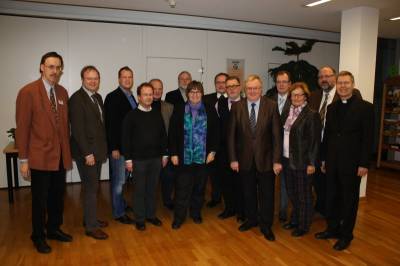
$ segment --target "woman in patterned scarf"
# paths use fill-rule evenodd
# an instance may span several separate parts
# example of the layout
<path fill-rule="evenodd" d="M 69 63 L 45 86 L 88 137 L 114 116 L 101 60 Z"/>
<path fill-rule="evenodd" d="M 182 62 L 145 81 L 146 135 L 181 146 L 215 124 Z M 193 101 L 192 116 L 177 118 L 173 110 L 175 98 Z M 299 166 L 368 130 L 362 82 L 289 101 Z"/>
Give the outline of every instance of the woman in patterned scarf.
<path fill-rule="evenodd" d="M 288 195 L 293 207 L 292 210 L 291 221 L 283 226 L 286 230 L 294 229 L 291 236 L 299 237 L 305 234 L 309 231 L 311 225 L 313 212 L 312 199 L 312 175 L 314 174 L 318 156 L 321 133 L 321 120 L 319 114 L 308 107 L 307 102 L 310 93 L 306 84 L 302 82 L 298 82 L 293 84 L 289 91 L 291 99 L 291 105 L 289 113 L 282 121 L 285 121 L 283 128 L 283 168 Z"/>
<path fill-rule="evenodd" d="M 169 150 L 172 163 L 177 169 L 177 177 L 175 183 L 175 198 L 174 219 L 172 225 L 172 229 L 179 229 L 185 219 L 188 208 L 192 219 L 197 224 L 202 223 L 201 211 L 204 199 L 207 176 L 208 175 L 206 165 L 213 161 L 218 148 L 219 138 L 218 117 L 215 108 L 204 103 L 202 100 L 204 93 L 203 85 L 197 81 L 192 81 L 186 89 L 187 101 L 184 105 L 175 107 L 169 126 Z"/>

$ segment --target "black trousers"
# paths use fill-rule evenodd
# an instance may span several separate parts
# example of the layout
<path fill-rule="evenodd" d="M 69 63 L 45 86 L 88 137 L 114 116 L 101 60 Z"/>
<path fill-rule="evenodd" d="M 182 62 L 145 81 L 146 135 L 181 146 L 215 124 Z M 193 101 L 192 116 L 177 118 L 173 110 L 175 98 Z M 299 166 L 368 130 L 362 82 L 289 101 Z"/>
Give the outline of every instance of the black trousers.
<path fill-rule="evenodd" d="M 217 152 L 215 156 L 215 160 L 209 164 L 207 166 L 211 184 L 211 200 L 217 202 L 221 201 L 221 174 L 219 171 L 219 166 L 221 163 L 220 157 Z"/>
<path fill-rule="evenodd" d="M 327 187 L 327 179 L 326 174 L 322 173 L 319 166 L 317 168 L 316 166 L 316 171 L 313 177 L 313 183 L 314 191 L 316 195 L 316 199 L 314 209 L 321 214 L 321 215 L 326 216 L 326 207 Z"/>
<path fill-rule="evenodd" d="M 162 167 L 160 175 L 161 187 L 161 191 L 163 204 L 166 205 L 173 204 L 174 200 L 173 191 L 174 193 L 174 185 L 176 173 L 175 168 L 170 161 L 169 161 L 167 165 L 163 168 Z"/>
<path fill-rule="evenodd" d="M 221 187 L 222 195 L 224 202 L 226 210 L 230 210 L 235 212 L 239 216 L 244 217 L 243 194 L 242 180 L 237 172 L 231 171 L 230 164 L 226 156 L 224 162 L 219 165 L 219 170 L 221 178 Z"/>
<path fill-rule="evenodd" d="M 327 230 L 339 233 L 341 238 L 348 240 L 353 240 L 353 230 L 356 222 L 359 200 L 359 194 L 361 178 L 357 176 L 356 169 L 353 174 L 346 171 L 342 171 L 336 167 L 327 165 L 327 206 L 326 204 L 328 229 Z"/>
<path fill-rule="evenodd" d="M 254 160 L 251 169 L 247 171 L 243 170 L 239 170 L 239 174 L 242 180 L 243 189 L 244 193 L 244 198 L 245 214 L 248 222 L 253 223 L 257 223 L 258 213 L 260 217 L 259 223 L 261 228 L 269 228 L 273 225 L 274 207 L 274 195 L 275 179 L 275 175 L 273 171 L 261 172 L 257 171 Z"/>
<path fill-rule="evenodd" d="M 136 221 L 141 223 L 145 222 L 146 217 L 147 218 L 151 219 L 156 217 L 156 190 L 159 177 L 161 169 L 161 160 L 162 159 L 159 157 L 141 160 L 133 160 L 133 169 L 134 183 L 135 187 L 133 195 L 133 211 L 135 215 Z"/>
<path fill-rule="evenodd" d="M 81 181 L 82 181 L 83 199 L 83 218 L 85 226 L 86 231 L 91 231 L 99 227 L 97 216 L 97 196 L 101 172 L 102 162 L 96 161 L 95 165 L 91 166 L 86 165 L 84 159 L 80 159 L 75 161 L 76 162 Z"/>
<path fill-rule="evenodd" d="M 58 171 L 46 171 L 31 169 L 31 182 L 32 204 L 32 233 L 31 238 L 33 241 L 45 238 L 45 227 L 48 233 L 59 229 L 63 222 L 64 200 L 66 181 L 66 172 L 60 159 L 60 166 Z M 46 222 L 46 212 L 47 214 L 47 225 Z"/>
<path fill-rule="evenodd" d="M 178 173 L 176 177 L 175 188 L 175 199 L 174 216 L 174 220 L 181 223 L 185 220 L 188 208 L 190 212 L 190 216 L 193 218 L 201 217 L 201 211 L 204 201 L 204 197 L 207 178 L 207 174 L 208 174 L 206 165 L 202 164 L 193 164 L 189 165 L 184 165 L 179 168 Z"/>

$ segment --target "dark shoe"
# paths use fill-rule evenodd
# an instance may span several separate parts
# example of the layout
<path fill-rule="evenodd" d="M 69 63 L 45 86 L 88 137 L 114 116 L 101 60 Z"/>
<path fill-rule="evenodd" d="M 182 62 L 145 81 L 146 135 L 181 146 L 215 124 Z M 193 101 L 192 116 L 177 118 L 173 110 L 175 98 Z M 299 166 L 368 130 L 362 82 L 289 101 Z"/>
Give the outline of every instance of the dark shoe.
<path fill-rule="evenodd" d="M 100 240 L 104 240 L 108 238 L 108 236 L 105 232 L 100 229 L 93 229 L 95 230 L 87 231 L 86 230 L 86 235 L 95 239 Z"/>
<path fill-rule="evenodd" d="M 164 208 L 165 207 L 170 210 L 172 211 L 174 208 L 174 204 L 172 203 L 166 203 L 168 204 L 164 204 Z"/>
<path fill-rule="evenodd" d="M 197 224 L 201 224 L 203 222 L 202 217 L 198 216 L 200 217 L 192 217 L 194 223 Z"/>
<path fill-rule="evenodd" d="M 223 219 L 225 219 L 235 216 L 235 212 L 233 210 L 229 210 L 225 209 L 223 212 L 218 215 L 218 218 Z"/>
<path fill-rule="evenodd" d="M 289 230 L 296 228 L 297 228 L 298 224 L 292 223 L 290 222 L 283 225 L 283 227 L 284 229 Z"/>
<path fill-rule="evenodd" d="M 333 248 L 336 250 L 340 251 L 345 249 L 350 246 L 351 242 L 351 240 L 341 239 L 340 239 L 334 244 Z"/>
<path fill-rule="evenodd" d="M 107 221 L 97 220 L 99 227 L 104 228 L 108 226 L 108 222 Z"/>
<path fill-rule="evenodd" d="M 134 220 L 127 215 L 126 214 L 118 218 L 115 218 L 115 220 L 123 224 L 133 224 L 135 223 Z"/>
<path fill-rule="evenodd" d="M 323 231 L 315 234 L 315 238 L 318 239 L 326 239 L 339 238 L 340 235 L 338 233 L 326 230 L 327 231 Z"/>
<path fill-rule="evenodd" d="M 270 241 L 275 241 L 275 237 L 271 229 L 269 228 L 264 228 L 262 229 L 261 230 L 261 231 L 265 238 Z"/>
<path fill-rule="evenodd" d="M 57 230 L 52 232 L 48 232 L 47 234 L 47 238 L 49 239 L 56 240 L 63 242 L 71 242 L 72 240 L 72 236 L 63 232 L 63 231 L 59 229 Z"/>
<path fill-rule="evenodd" d="M 125 211 L 128 212 L 132 212 L 133 214 L 133 208 L 132 207 L 127 205 L 125 208 Z"/>
<path fill-rule="evenodd" d="M 257 223 L 252 223 L 248 221 L 247 221 L 241 225 L 238 229 L 239 229 L 239 231 L 243 232 L 248 230 L 252 228 L 252 227 L 256 227 L 257 225 Z"/>
<path fill-rule="evenodd" d="M 152 224 L 156 226 L 160 226 L 162 225 L 162 221 L 160 220 L 156 217 L 152 218 L 148 218 L 145 220 Z"/>
<path fill-rule="evenodd" d="M 107 221 L 97 220 L 98 225 L 100 228 L 104 228 L 108 226 L 108 222 Z M 83 221 L 83 226 L 86 227 L 86 223 L 84 222 Z"/>
<path fill-rule="evenodd" d="M 51 248 L 44 239 L 39 239 L 35 240 L 32 240 L 35 247 L 39 253 L 47 254 L 51 252 Z"/>
<path fill-rule="evenodd" d="M 208 208 L 212 208 L 218 205 L 221 201 L 216 201 L 212 200 L 208 202 L 207 205 Z"/>
<path fill-rule="evenodd" d="M 300 237 L 306 234 L 308 231 L 306 231 L 298 228 L 296 229 L 293 231 L 292 231 L 291 235 L 294 237 Z"/>
<path fill-rule="evenodd" d="M 242 223 L 244 223 L 246 219 L 245 218 L 244 216 L 240 215 L 238 215 L 237 218 L 237 222 Z"/>
<path fill-rule="evenodd" d="M 146 227 L 144 222 L 136 222 L 135 226 L 137 230 L 142 231 L 144 231 Z"/>
<path fill-rule="evenodd" d="M 183 223 L 174 220 L 171 226 L 172 228 L 172 229 L 176 230 L 180 228 L 182 224 Z"/>

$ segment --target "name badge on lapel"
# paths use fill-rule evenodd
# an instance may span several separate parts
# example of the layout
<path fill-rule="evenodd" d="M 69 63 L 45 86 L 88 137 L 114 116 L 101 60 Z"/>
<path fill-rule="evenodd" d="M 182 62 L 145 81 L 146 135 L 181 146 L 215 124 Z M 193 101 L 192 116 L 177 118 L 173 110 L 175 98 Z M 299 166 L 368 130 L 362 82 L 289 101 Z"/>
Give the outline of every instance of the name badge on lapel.
<path fill-rule="evenodd" d="M 64 105 L 63 100 L 58 100 L 58 104 L 63 105 L 63 103 Z"/>

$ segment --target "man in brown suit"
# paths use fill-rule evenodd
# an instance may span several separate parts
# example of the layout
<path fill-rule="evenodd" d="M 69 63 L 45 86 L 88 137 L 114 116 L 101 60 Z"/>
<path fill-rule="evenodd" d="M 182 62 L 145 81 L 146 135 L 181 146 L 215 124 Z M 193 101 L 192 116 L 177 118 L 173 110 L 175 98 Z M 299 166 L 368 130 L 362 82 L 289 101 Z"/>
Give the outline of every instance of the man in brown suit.
<path fill-rule="evenodd" d="M 83 196 L 84 222 L 85 230 L 87 235 L 96 239 L 105 239 L 109 236 L 99 228 L 107 227 L 108 223 L 97 219 L 97 195 L 102 163 L 106 160 L 107 154 L 107 148 L 103 101 L 100 94 L 97 93 L 100 82 L 100 75 L 98 70 L 93 66 L 86 66 L 81 70 L 82 87 L 71 96 L 69 103 L 69 108 L 71 127 L 71 149 L 73 157 L 76 162 L 82 183 L 84 195 Z"/>
<path fill-rule="evenodd" d="M 240 231 L 245 231 L 258 225 L 258 212 L 260 216 L 260 228 L 266 239 L 270 241 L 274 241 L 275 237 L 271 229 L 273 221 L 274 209 L 274 195 L 275 175 L 279 174 L 282 168 L 280 163 L 282 150 L 282 143 L 280 121 L 277 104 L 266 97 L 261 97 L 262 91 L 262 82 L 259 76 L 255 75 L 250 75 L 247 79 L 245 85 L 246 98 L 237 103 L 232 106 L 230 119 L 228 129 L 228 154 L 232 170 L 237 171 L 241 177 L 244 193 L 244 202 L 247 221 L 242 224 L 239 228 Z M 258 192 L 258 202 L 257 199 L 257 190 Z"/>
<path fill-rule="evenodd" d="M 32 233 L 31 238 L 38 252 L 43 253 L 51 253 L 51 247 L 45 242 L 45 237 L 64 242 L 72 242 L 72 237 L 60 230 L 63 220 L 63 216 L 66 170 L 72 167 L 69 139 L 68 108 L 67 110 L 68 95 L 66 89 L 57 84 L 61 75 L 63 67 L 63 61 L 61 56 L 55 52 L 49 52 L 42 56 L 40 67 L 41 78 L 23 87 L 19 92 L 16 103 L 16 146 L 19 152 L 20 164 L 20 172 L 24 179 L 31 181 L 32 201 Z M 47 213 L 47 224 L 46 221 L 46 211 Z M 47 230 L 45 234 L 45 226 Z"/>

